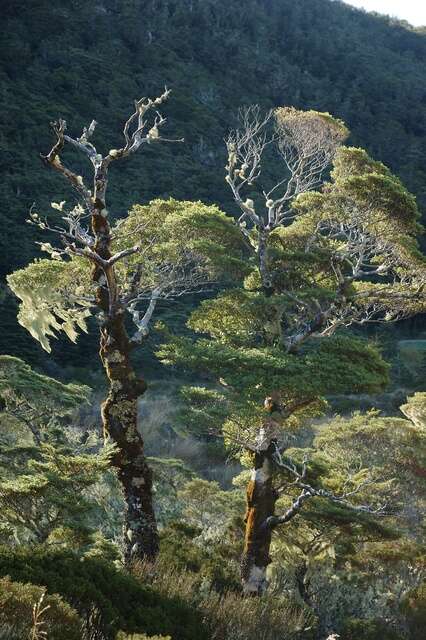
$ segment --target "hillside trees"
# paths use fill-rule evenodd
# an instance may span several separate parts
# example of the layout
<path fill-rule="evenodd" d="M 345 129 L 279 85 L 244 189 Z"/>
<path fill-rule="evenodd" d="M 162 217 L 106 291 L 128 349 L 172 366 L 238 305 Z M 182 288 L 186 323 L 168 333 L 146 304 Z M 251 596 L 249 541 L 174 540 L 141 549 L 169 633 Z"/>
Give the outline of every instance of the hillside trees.
<path fill-rule="evenodd" d="M 1 541 L 16 544 L 51 542 L 53 538 L 64 540 L 78 540 L 82 546 L 89 541 L 96 528 L 95 523 L 101 519 L 99 506 L 89 492 L 110 467 L 111 446 L 100 450 L 95 439 L 76 425 L 76 409 L 88 401 L 90 388 L 74 384 L 64 384 L 36 372 L 17 357 L 0 356 L 0 396 L 2 403 L 0 414 L 0 533 Z"/>
<path fill-rule="evenodd" d="M 242 212 L 238 223 L 251 251 L 251 274 L 245 278 L 244 287 L 224 291 L 215 299 L 203 302 L 190 318 L 189 327 L 210 337 L 192 341 L 182 338 L 173 339 L 160 350 L 165 361 L 178 362 L 196 370 L 214 374 L 224 390 L 219 402 L 215 391 L 194 389 L 188 393 L 196 405 L 213 403 L 213 411 L 222 407 L 226 438 L 247 452 L 253 468 L 247 491 L 246 540 L 241 568 L 245 592 L 258 593 L 265 590 L 272 530 L 290 521 L 312 497 L 324 498 L 355 511 L 381 511 L 380 499 L 353 507 L 349 499 L 362 497 L 364 484 L 357 475 L 348 478 L 334 494 L 310 478 L 309 459 L 293 462 L 286 457 L 291 427 L 320 410 L 323 394 L 369 391 L 385 386 L 388 370 L 375 347 L 347 333 L 347 327 L 376 322 L 389 322 L 412 315 L 426 309 L 426 263 L 415 242 L 420 229 L 415 200 L 383 164 L 374 161 L 361 149 L 338 147 L 347 130 L 328 115 L 284 108 L 262 120 L 256 108 L 243 113 L 242 129 L 230 135 L 228 142 L 227 181 Z M 261 184 L 261 170 L 274 143 L 284 160 L 286 168 L 277 184 Z M 275 515 L 277 498 L 290 487 L 299 491 L 283 515 Z M 314 192 L 329 161 L 333 160 L 332 180 Z M 260 196 L 245 199 L 244 192 L 258 184 Z M 275 131 L 270 135 L 266 129 L 273 121 Z M 281 471 L 286 479 L 276 483 Z"/>
<path fill-rule="evenodd" d="M 88 331 L 87 320 L 93 313 L 98 321 L 100 334 L 99 353 L 109 384 L 109 395 L 101 407 L 105 438 L 116 445 L 112 460 L 122 486 L 126 505 L 124 533 L 125 558 L 127 563 L 136 558 L 153 558 L 158 550 L 158 537 L 152 501 L 152 472 L 146 460 L 142 438 L 137 428 L 137 400 L 146 390 L 146 381 L 135 371 L 130 353 L 146 339 L 157 302 L 202 289 L 225 271 L 235 275 L 243 265 L 239 259 L 242 245 L 238 232 L 230 220 L 215 207 L 205 207 L 201 203 L 153 202 L 146 207 L 135 206 L 125 218 L 110 224 L 106 200 L 109 167 L 114 161 L 131 156 L 141 147 L 167 141 L 160 133 L 166 120 L 157 110 L 167 99 L 170 92 L 166 91 L 154 100 L 144 98 L 135 102 L 135 110 L 123 126 L 124 144 L 102 155 L 93 144 L 96 122 L 92 122 L 77 139 L 66 134 L 66 123 L 63 119 L 52 123 L 56 141 L 49 153 L 42 157 L 45 164 L 66 178 L 79 200 L 75 207 L 67 207 L 65 201 L 51 204 L 56 213 L 56 219 L 43 218 L 32 209 L 29 222 L 60 241 L 53 246 L 50 242 L 40 243 L 41 250 L 49 253 L 49 258 L 36 260 L 27 267 L 10 275 L 7 282 L 20 301 L 19 321 L 46 350 L 50 350 L 49 339 L 57 332 L 63 332 L 74 342 L 80 330 Z M 93 186 L 88 188 L 82 175 L 70 169 L 63 161 L 66 151 L 65 146 L 85 154 L 92 166 Z M 126 324 L 127 317 L 133 321 L 136 330 L 129 336 Z"/>
<path fill-rule="evenodd" d="M 293 519 L 285 529 L 277 530 L 273 554 L 276 559 L 275 581 L 282 579 L 294 584 L 303 599 L 314 609 L 324 631 L 331 628 L 340 633 L 344 618 L 375 618 L 390 621 L 397 627 L 403 626 L 404 615 L 399 605 L 410 590 L 417 587 L 422 580 L 423 532 L 422 517 L 425 491 L 424 464 L 426 449 L 424 425 L 403 418 L 381 416 L 378 411 L 372 410 L 366 414 L 358 413 L 343 418 L 336 416 L 319 425 L 313 425 L 313 437 L 307 445 L 293 447 L 285 452 L 288 456 L 299 461 L 309 454 L 311 473 L 319 474 L 322 483 L 334 491 L 340 490 L 349 472 L 364 474 L 363 500 L 371 503 L 379 496 L 389 504 L 387 519 L 373 519 L 366 514 L 355 515 L 322 500 L 308 503 L 299 518 Z M 418 404 L 420 399 L 408 398 L 407 407 Z M 283 505 L 291 503 L 291 496 L 282 496 Z"/>

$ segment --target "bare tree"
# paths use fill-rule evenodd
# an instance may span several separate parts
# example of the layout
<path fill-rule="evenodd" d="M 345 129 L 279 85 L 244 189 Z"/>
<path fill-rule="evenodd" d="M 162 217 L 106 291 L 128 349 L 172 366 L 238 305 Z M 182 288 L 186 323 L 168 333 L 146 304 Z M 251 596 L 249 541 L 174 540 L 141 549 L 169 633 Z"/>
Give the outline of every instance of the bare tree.
<path fill-rule="evenodd" d="M 338 147 L 348 135 L 348 131 L 342 122 L 333 118 L 328 114 L 311 111 L 303 112 L 290 107 L 282 107 L 262 115 L 259 106 L 255 105 L 240 111 L 240 128 L 231 132 L 226 142 L 228 154 L 228 162 L 226 168 L 226 181 L 231 188 L 235 200 L 242 212 L 238 220 L 241 229 L 256 251 L 263 287 L 267 290 L 271 288 L 271 279 L 267 263 L 267 248 L 269 235 L 274 229 L 289 222 L 293 216 L 291 203 L 300 194 L 312 190 L 321 184 L 324 172 L 331 162 Z M 276 155 L 276 161 L 281 162 L 282 168 L 282 177 L 269 189 L 262 188 L 263 202 L 257 206 L 252 198 L 244 199 L 243 192 L 259 181 L 268 148 L 272 148 Z M 247 227 L 247 222 L 254 229 L 255 233 Z"/>
<path fill-rule="evenodd" d="M 131 361 L 132 350 L 146 338 L 158 300 L 172 299 L 190 291 L 199 291 L 210 279 L 211 273 L 201 253 L 180 243 L 170 248 L 174 235 L 170 231 L 162 248 L 161 205 L 152 213 L 153 221 L 143 208 L 135 208 L 128 217 L 111 226 L 106 201 L 109 168 L 113 162 L 130 156 L 143 146 L 171 141 L 159 133 L 167 120 L 156 110 L 169 98 L 170 91 L 166 89 L 162 95 L 153 100 L 144 98 L 135 102 L 135 110 L 123 126 L 124 144 L 102 156 L 93 143 L 95 121 L 77 138 L 69 137 L 65 120 L 53 121 L 52 126 L 56 139 L 51 151 L 41 158 L 45 164 L 66 178 L 77 194 L 80 203 L 68 212 L 64 202 L 51 204 L 60 216 L 60 223 L 50 222 L 32 210 L 29 222 L 61 240 L 59 246 L 52 246 L 49 242 L 41 243 L 41 249 L 49 254 L 50 259 L 36 262 L 8 277 L 9 284 L 21 301 L 19 320 L 45 348 L 50 350 L 48 338 L 56 331 L 65 331 L 73 341 L 79 329 L 86 329 L 85 318 L 94 311 L 100 326 L 100 357 L 109 382 L 109 396 L 102 405 L 102 416 L 105 438 L 116 444 L 111 464 L 116 467 L 126 503 L 124 534 L 125 559 L 127 563 L 138 558 L 153 558 L 158 552 L 158 536 L 152 498 L 152 473 L 145 456 L 143 441 L 137 427 L 137 400 L 146 391 L 146 381 L 137 374 Z M 88 157 L 93 169 L 93 188 L 89 189 L 81 176 L 62 163 L 61 154 L 67 143 Z M 126 316 L 131 318 L 135 325 L 135 333 L 129 337 L 126 327 Z"/>

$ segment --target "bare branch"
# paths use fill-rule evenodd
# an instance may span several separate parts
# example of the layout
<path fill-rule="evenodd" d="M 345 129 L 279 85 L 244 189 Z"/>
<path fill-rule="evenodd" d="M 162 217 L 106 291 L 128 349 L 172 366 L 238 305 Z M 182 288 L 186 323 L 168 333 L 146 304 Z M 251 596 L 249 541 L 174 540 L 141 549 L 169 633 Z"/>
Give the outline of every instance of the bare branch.
<path fill-rule="evenodd" d="M 93 211 L 93 203 L 91 199 L 91 192 L 84 184 L 82 176 L 76 174 L 62 164 L 59 155 L 63 148 L 65 140 L 66 121 L 61 119 L 57 121 L 51 122 L 51 126 L 56 136 L 56 141 L 51 150 L 47 155 L 40 154 L 41 159 L 45 164 L 50 166 L 63 175 L 68 180 L 84 202 L 89 211 Z"/>
<path fill-rule="evenodd" d="M 277 445 L 275 443 L 275 451 L 272 457 L 277 467 L 289 473 L 294 478 L 290 485 L 298 487 L 302 490 L 300 495 L 294 500 L 290 508 L 282 516 L 272 516 L 265 521 L 264 527 L 274 528 L 279 525 L 288 523 L 301 509 L 304 503 L 309 499 L 315 497 L 321 497 L 338 504 L 352 511 L 366 513 L 379 516 L 389 515 L 385 504 L 377 507 L 373 507 L 369 505 L 358 505 L 351 502 L 350 498 L 359 493 L 367 486 L 373 483 L 373 479 L 369 477 L 356 484 L 352 489 L 344 492 L 340 496 L 323 488 L 316 488 L 306 482 L 307 467 L 308 461 L 307 456 L 303 460 L 300 472 L 295 464 L 292 460 L 284 459 Z M 350 479 L 349 477 L 345 483 L 344 487 L 348 486 Z"/>

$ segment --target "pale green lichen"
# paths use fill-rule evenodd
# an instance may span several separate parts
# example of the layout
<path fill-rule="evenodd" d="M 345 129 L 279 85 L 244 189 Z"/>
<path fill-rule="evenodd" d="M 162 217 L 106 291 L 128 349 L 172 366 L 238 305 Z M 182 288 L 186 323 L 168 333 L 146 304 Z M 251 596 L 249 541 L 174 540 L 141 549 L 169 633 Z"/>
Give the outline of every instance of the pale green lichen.
<path fill-rule="evenodd" d="M 46 351 L 51 352 L 49 338 L 56 337 L 56 332 L 64 332 L 72 342 L 76 341 L 80 330 L 87 333 L 86 318 L 92 314 L 87 302 L 76 300 L 73 295 L 81 285 L 78 281 L 78 271 L 74 271 L 68 264 L 50 260 L 39 260 L 24 269 L 16 272 L 8 277 L 8 283 L 12 291 L 21 300 L 18 315 L 18 321 L 41 345 Z M 64 274 L 68 270 L 68 283 L 64 278 Z M 69 288 L 69 283 L 74 283 L 73 290 Z"/>
<path fill-rule="evenodd" d="M 106 359 L 109 363 L 118 363 L 122 362 L 125 358 L 118 350 L 115 350 L 111 353 L 107 354 Z"/>

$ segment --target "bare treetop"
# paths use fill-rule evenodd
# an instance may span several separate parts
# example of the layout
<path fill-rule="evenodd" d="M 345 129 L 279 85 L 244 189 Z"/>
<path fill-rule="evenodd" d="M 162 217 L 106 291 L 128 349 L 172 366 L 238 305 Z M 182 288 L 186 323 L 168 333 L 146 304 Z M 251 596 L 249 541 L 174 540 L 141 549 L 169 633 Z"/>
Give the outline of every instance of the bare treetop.
<path fill-rule="evenodd" d="M 240 128 L 231 132 L 226 142 L 228 157 L 226 180 L 230 186 L 235 200 L 242 211 L 239 222 L 244 232 L 247 220 L 260 230 L 271 231 L 291 218 L 291 202 L 297 195 L 316 188 L 322 181 L 324 171 L 330 164 L 338 147 L 348 135 L 348 131 L 342 122 L 325 113 L 310 111 L 304 112 L 291 107 L 284 107 L 270 111 L 263 115 L 259 106 L 255 105 L 241 110 L 239 114 Z M 282 178 L 268 191 L 263 190 L 264 206 L 258 211 L 253 199 L 244 197 L 244 191 L 258 181 L 261 175 L 264 153 L 269 146 L 273 148 L 282 164 Z"/>

